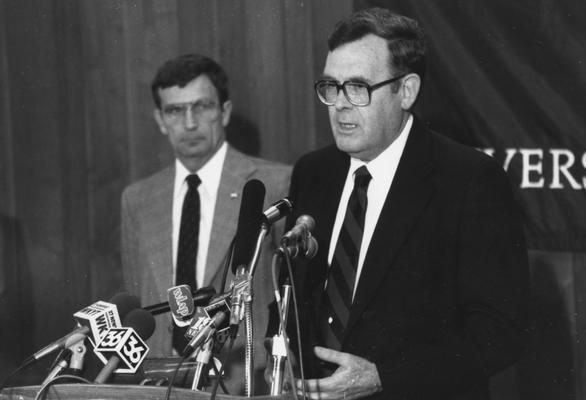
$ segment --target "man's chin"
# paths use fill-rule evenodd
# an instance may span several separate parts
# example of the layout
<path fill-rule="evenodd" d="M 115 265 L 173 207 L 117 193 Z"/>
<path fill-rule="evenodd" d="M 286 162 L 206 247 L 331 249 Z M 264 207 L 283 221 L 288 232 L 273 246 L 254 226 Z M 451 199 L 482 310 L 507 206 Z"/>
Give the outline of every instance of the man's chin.
<path fill-rule="evenodd" d="M 335 136 L 335 142 L 338 149 L 352 156 L 354 154 L 360 152 L 361 149 L 358 143 L 354 140 L 352 138 L 339 135 Z"/>
<path fill-rule="evenodd" d="M 187 146 L 182 146 L 180 153 L 182 157 L 191 158 L 199 158 L 204 157 L 212 151 L 202 143 L 186 145 Z"/>

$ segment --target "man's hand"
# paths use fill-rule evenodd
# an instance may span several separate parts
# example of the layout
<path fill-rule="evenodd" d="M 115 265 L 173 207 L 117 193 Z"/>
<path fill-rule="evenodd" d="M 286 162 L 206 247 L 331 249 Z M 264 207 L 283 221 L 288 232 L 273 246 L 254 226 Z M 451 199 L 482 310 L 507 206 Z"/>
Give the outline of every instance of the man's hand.
<path fill-rule="evenodd" d="M 340 399 L 344 400 L 361 398 L 373 394 L 382 390 L 382 385 L 375 364 L 363 358 L 349 354 L 322 347 L 315 347 L 314 352 L 318 358 L 339 365 L 335 372 L 329 377 L 318 379 L 305 380 L 306 394 L 310 399 Z M 297 379 L 296 384 L 298 394 L 302 394 L 302 385 L 303 381 Z"/>

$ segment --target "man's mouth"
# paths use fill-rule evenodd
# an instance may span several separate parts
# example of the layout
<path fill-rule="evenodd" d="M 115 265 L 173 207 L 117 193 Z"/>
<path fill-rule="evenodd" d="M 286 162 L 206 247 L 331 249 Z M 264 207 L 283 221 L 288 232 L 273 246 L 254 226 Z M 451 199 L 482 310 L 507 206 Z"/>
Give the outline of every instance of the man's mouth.
<path fill-rule="evenodd" d="M 350 130 L 354 129 L 359 125 L 355 124 L 346 122 L 339 122 L 339 125 L 342 130 Z"/>

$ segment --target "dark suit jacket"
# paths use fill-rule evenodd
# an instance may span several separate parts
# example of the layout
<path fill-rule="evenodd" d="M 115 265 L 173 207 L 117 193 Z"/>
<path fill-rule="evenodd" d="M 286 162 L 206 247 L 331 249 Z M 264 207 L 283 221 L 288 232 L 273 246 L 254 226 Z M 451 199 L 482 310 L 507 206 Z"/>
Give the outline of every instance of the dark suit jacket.
<path fill-rule="evenodd" d="M 521 222 L 505 172 L 490 157 L 429 131 L 416 118 L 371 241 L 355 296 L 341 350 L 375 362 L 384 390 L 373 398 L 471 399 L 488 397 L 488 377 L 517 360 L 524 348 L 528 278 L 528 267 Z M 303 156 L 294 167 L 290 192 L 295 208 L 291 222 L 303 213 L 313 216 L 316 222 L 314 234 L 319 244 L 319 254 L 309 262 L 297 262 L 296 286 L 301 306 L 302 339 L 307 376 L 319 376 L 319 366 L 310 348 L 322 342 L 317 321 L 319 301 L 327 272 L 327 254 L 336 212 L 349 165 L 349 156 L 331 146 Z"/>

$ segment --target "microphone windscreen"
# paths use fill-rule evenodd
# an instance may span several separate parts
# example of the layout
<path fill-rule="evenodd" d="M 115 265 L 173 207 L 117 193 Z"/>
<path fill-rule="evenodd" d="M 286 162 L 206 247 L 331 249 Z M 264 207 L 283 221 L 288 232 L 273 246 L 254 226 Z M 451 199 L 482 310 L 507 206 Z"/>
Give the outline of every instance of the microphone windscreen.
<path fill-rule="evenodd" d="M 128 315 L 124 318 L 123 323 L 123 327 L 128 327 L 134 329 L 139 336 L 145 341 L 150 338 L 154 331 L 155 327 L 155 320 L 151 313 L 143 309 L 137 308 L 128 313 Z"/>
<path fill-rule="evenodd" d="M 117 306 L 118 314 L 122 321 L 129 313 L 131 311 L 135 309 L 140 308 L 140 301 L 137 297 L 130 294 L 126 292 L 122 292 L 114 295 L 108 302 L 115 304 Z"/>
<path fill-rule="evenodd" d="M 232 270 L 234 273 L 239 266 L 248 264 L 253 256 L 257 238 L 257 234 L 263 221 L 263 206 L 265 194 L 265 187 L 263 183 L 255 178 L 247 182 L 243 188 L 242 197 L 238 222 L 235 240 Z"/>

